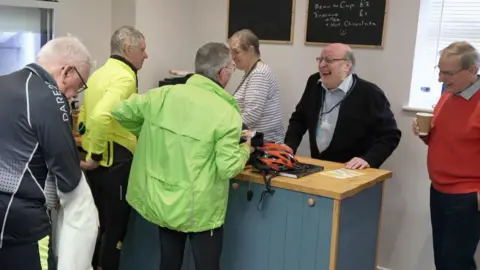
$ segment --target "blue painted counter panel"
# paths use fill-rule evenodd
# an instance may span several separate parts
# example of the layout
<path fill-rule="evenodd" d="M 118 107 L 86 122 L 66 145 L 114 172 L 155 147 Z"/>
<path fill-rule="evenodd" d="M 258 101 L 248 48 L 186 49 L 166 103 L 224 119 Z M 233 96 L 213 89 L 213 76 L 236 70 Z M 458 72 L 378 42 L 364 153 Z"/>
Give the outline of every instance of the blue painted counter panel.
<path fill-rule="evenodd" d="M 363 191 L 356 195 L 345 199 L 341 201 L 340 208 L 337 260 L 337 266 L 336 270 L 357 270 L 361 269 L 372 270 L 376 270 L 376 256 L 378 240 L 379 222 L 383 192 L 382 193 L 383 182 Z"/>
<path fill-rule="evenodd" d="M 275 194 L 265 196 L 262 212 L 258 211 L 257 207 L 261 194 L 266 188 L 262 185 L 251 183 L 252 190 L 254 195 L 251 201 L 247 200 L 248 183 L 238 181 L 239 189 L 235 191 L 231 189 L 225 229 L 224 251 L 222 263 L 223 269 L 236 270 L 263 270 L 268 269 L 289 270 L 296 269 L 300 270 L 327 269 L 329 264 L 333 200 L 326 198 L 275 188 Z M 308 198 L 313 198 L 317 201 L 314 207 L 310 207 L 307 202 Z"/>
<path fill-rule="evenodd" d="M 334 199 L 275 188 L 275 193 L 265 197 L 262 211 L 256 210 L 262 192 L 266 187 L 252 182 L 251 187 L 254 195 L 251 201 L 247 201 L 248 182 L 236 181 L 240 186 L 236 191 L 231 188 L 224 234 L 224 243 L 221 266 L 223 270 L 329 270 L 332 229 L 334 215 L 333 211 Z M 342 202 L 340 214 L 338 243 L 337 270 L 372 269 L 363 267 L 375 263 L 375 253 L 377 240 L 378 220 L 381 198 L 381 185 L 378 185 Z M 121 270 L 159 270 L 160 248 L 157 226 L 149 223 L 137 214 L 133 212 L 128 233 L 123 248 Z M 193 258 L 187 244 L 182 270 L 194 270 Z M 309 198 L 315 199 L 315 205 L 311 206 L 307 203 Z"/>

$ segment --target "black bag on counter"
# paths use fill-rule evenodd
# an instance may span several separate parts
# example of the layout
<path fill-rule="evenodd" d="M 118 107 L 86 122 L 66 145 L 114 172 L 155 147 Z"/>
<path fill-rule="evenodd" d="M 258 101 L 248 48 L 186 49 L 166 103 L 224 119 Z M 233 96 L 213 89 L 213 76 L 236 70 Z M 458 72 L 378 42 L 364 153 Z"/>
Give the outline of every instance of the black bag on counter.
<path fill-rule="evenodd" d="M 164 80 L 159 81 L 159 82 L 158 86 L 161 87 L 167 85 L 185 84 L 186 82 L 194 73 L 191 73 L 184 76 L 176 77 L 165 78 Z"/>

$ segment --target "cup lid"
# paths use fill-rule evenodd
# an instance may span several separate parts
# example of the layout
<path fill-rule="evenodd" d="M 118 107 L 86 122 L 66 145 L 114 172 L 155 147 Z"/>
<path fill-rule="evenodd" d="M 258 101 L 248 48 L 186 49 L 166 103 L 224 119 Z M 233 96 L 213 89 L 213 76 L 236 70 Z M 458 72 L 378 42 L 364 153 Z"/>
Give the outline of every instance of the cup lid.
<path fill-rule="evenodd" d="M 434 114 L 423 112 L 419 112 L 415 114 L 418 116 L 423 117 L 432 117 L 433 115 Z"/>

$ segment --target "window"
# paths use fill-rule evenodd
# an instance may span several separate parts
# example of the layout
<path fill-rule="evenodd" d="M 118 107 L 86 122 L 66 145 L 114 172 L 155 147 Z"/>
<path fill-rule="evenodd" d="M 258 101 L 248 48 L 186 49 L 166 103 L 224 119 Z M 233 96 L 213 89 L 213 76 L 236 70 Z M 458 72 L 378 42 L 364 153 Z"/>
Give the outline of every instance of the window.
<path fill-rule="evenodd" d="M 442 85 L 438 81 L 438 75 L 435 71 L 435 67 L 438 63 L 439 51 L 455 41 L 466 41 L 471 43 L 475 47 L 480 50 L 480 0 L 422 0 L 421 3 L 413 70 L 409 103 L 409 107 L 425 109 L 432 109 L 440 97 L 442 90 Z"/>
<path fill-rule="evenodd" d="M 48 8 L 29 7 L 21 6 L 10 6 L 0 5 L 0 75 L 7 74 L 19 69 L 27 64 L 35 61 L 35 56 L 43 45 L 52 38 L 52 22 L 53 10 Z"/>

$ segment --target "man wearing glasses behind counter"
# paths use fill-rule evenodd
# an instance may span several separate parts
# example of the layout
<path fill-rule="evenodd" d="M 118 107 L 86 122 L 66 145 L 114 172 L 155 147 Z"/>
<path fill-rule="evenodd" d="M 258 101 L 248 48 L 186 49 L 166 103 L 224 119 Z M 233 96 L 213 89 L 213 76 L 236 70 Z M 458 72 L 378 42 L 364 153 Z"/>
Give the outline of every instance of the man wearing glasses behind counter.
<path fill-rule="evenodd" d="M 87 152 L 86 160 L 81 163 L 82 168 L 86 171 L 94 199 L 100 215 L 100 228 L 98 241 L 93 264 L 97 269 L 110 270 L 117 270 L 123 240 L 126 233 L 130 208 L 125 199 L 130 168 L 136 143 L 136 136 L 119 125 L 111 116 L 111 110 L 119 101 L 127 99 L 131 95 L 137 92 L 137 71 L 142 68 L 144 61 L 147 57 L 145 39 L 143 34 L 132 27 L 124 26 L 114 32 L 111 39 L 111 56 L 103 66 L 93 73 L 88 82 L 88 87 L 85 92 L 84 100 L 79 113 L 78 124 L 82 142 L 82 148 Z"/>
<path fill-rule="evenodd" d="M 377 168 L 388 158 L 397 147 L 401 137 L 401 132 L 398 128 L 388 100 L 383 91 L 376 85 L 359 77 L 353 73 L 355 62 L 355 58 L 351 49 L 345 44 L 335 43 L 325 47 L 317 59 L 319 71 L 309 77 L 302 97 L 290 119 L 284 143 L 296 151 L 306 131 L 309 133 L 311 157 L 319 159 L 344 163 L 347 169 L 362 169 L 370 167 Z"/>

